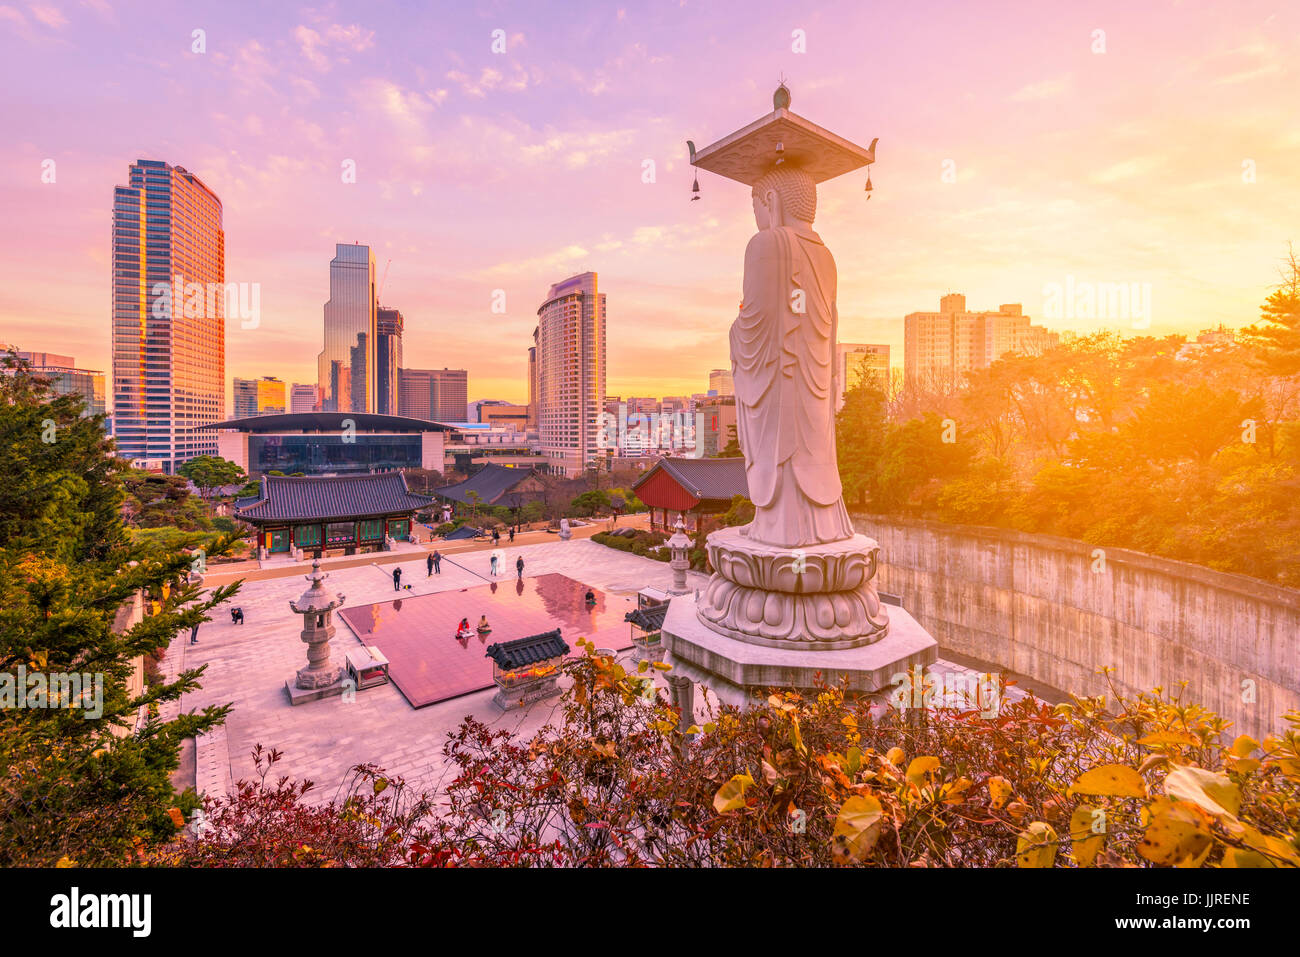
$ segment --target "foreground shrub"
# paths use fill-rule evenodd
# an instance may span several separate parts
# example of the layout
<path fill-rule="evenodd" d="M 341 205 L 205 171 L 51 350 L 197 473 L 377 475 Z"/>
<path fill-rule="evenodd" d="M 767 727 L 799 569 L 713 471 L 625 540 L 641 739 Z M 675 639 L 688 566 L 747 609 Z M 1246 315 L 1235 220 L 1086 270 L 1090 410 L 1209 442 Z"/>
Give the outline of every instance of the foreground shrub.
<path fill-rule="evenodd" d="M 1300 817 L 1300 713 L 1286 716 L 1291 730 L 1259 742 L 1241 736 L 1229 741 L 1223 719 L 1162 694 L 1132 700 L 1079 699 L 1054 707 L 1027 697 L 988 716 L 964 707 L 879 708 L 826 687 L 810 695 L 780 692 L 744 712 L 725 707 L 700 727 L 681 728 L 676 711 L 655 690 L 646 664 L 634 672 L 586 647 L 588 655 L 565 663 L 570 680 L 557 721 L 528 739 L 470 718 L 448 736 L 442 752 L 458 773 L 437 800 L 378 802 L 383 774 L 367 770 L 372 795 L 356 787 L 346 800 L 300 813 L 301 792 L 285 781 L 273 793 L 269 827 L 265 791 L 244 783 L 235 797 L 205 805 L 218 834 L 178 843 L 163 863 L 402 863 L 419 866 L 880 866 L 889 867 L 1300 866 L 1296 827 Z"/>

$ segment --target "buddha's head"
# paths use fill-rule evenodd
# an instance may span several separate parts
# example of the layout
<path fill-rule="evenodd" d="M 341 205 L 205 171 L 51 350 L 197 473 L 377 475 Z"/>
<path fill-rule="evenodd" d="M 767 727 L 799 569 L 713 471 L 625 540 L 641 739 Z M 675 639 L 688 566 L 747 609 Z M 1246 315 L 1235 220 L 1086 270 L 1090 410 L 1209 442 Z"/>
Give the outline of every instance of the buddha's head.
<path fill-rule="evenodd" d="M 797 222 L 809 225 L 814 221 L 816 206 L 816 186 L 813 177 L 804 170 L 796 166 L 783 164 L 764 174 L 753 186 L 753 203 L 757 227 L 761 230 L 784 225 L 793 225 Z"/>

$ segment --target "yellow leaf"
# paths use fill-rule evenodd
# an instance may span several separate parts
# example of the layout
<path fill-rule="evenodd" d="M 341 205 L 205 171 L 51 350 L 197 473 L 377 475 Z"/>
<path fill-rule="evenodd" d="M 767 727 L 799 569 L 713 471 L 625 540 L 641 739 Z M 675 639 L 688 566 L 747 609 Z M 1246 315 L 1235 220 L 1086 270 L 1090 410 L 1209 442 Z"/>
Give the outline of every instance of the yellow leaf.
<path fill-rule="evenodd" d="M 728 782 L 721 787 L 715 796 L 713 803 L 715 810 L 719 813 L 725 813 L 745 807 L 746 803 L 744 795 L 747 789 L 754 784 L 753 778 L 747 773 L 733 776 Z"/>
<path fill-rule="evenodd" d="M 672 665 L 661 662 L 651 662 L 651 666 L 657 670 L 666 672 L 672 669 Z"/>
<path fill-rule="evenodd" d="M 179 829 L 184 827 L 185 823 L 183 814 L 177 807 L 170 807 L 167 812 L 174 826 Z"/>
<path fill-rule="evenodd" d="M 802 739 L 799 723 L 797 717 L 791 716 L 791 727 L 790 740 L 792 745 L 797 752 L 802 755 L 807 754 L 807 749 Z"/>
<path fill-rule="evenodd" d="M 1002 776 L 991 776 L 987 783 L 991 799 L 991 806 L 996 809 L 1002 807 L 1013 792 L 1012 786 Z"/>
<path fill-rule="evenodd" d="M 939 768 L 940 764 L 939 758 L 932 756 L 922 756 L 914 759 L 907 769 L 906 776 L 909 781 L 919 786 L 924 783 L 926 774 Z"/>
<path fill-rule="evenodd" d="M 1216 817 L 1235 817 L 1240 808 L 1241 798 L 1239 788 L 1224 775 L 1196 767 L 1179 767 L 1167 775 L 1164 782 L 1164 793 L 1172 798 L 1190 801 Z"/>
<path fill-rule="evenodd" d="M 856 775 L 861 766 L 863 754 L 859 747 L 855 746 L 849 748 L 846 755 L 845 770 L 849 776 Z"/>
<path fill-rule="evenodd" d="M 906 755 L 902 748 L 896 746 L 889 749 L 884 758 L 893 765 L 900 765 Z"/>
<path fill-rule="evenodd" d="M 1160 797 L 1150 807 L 1150 822 L 1138 847 L 1138 854 L 1156 864 L 1177 865 L 1190 860 L 1203 859 L 1213 843 L 1205 814 L 1192 804 Z"/>
<path fill-rule="evenodd" d="M 1262 855 L 1269 856 L 1275 866 L 1280 858 L 1293 867 L 1300 867 L 1300 856 L 1290 842 L 1274 836 L 1264 834 L 1251 825 L 1246 825 L 1242 828 L 1243 839 L 1248 846 Z"/>
<path fill-rule="evenodd" d="M 1265 856 L 1254 851 L 1229 847 L 1225 851 L 1220 866 L 1227 868 L 1267 868 L 1276 867 L 1275 863 Z"/>
<path fill-rule="evenodd" d="M 1081 804 L 1072 814 L 1070 824 L 1071 847 L 1072 855 L 1080 867 L 1090 867 L 1103 845 L 1105 837 L 1105 820 L 1104 811 Z"/>
<path fill-rule="evenodd" d="M 374 781 L 373 788 L 373 793 L 377 795 L 383 792 L 389 785 L 389 781 L 384 778 L 378 778 Z"/>
<path fill-rule="evenodd" d="M 77 866 L 75 861 L 65 855 L 57 861 L 55 867 L 58 868 L 72 868 Z"/>
<path fill-rule="evenodd" d="M 1147 797 L 1147 789 L 1139 773 L 1126 765 L 1110 764 L 1087 770 L 1069 789 L 1068 793 L 1096 796 L 1129 797 Z"/>
<path fill-rule="evenodd" d="M 840 863 L 865 860 L 878 840 L 880 823 L 883 813 L 881 805 L 875 797 L 868 795 L 853 795 L 843 803 L 836 818 L 832 838 L 835 844 L 833 857 Z"/>
<path fill-rule="evenodd" d="M 1230 750 L 1232 755 L 1239 758 L 1245 758 L 1259 748 L 1259 744 L 1254 739 L 1247 735 L 1240 735 L 1234 742 Z"/>
<path fill-rule="evenodd" d="M 1053 828 L 1047 823 L 1039 821 L 1033 823 L 1017 837 L 1017 866 L 1023 868 L 1050 868 L 1055 860 L 1057 835 Z"/>

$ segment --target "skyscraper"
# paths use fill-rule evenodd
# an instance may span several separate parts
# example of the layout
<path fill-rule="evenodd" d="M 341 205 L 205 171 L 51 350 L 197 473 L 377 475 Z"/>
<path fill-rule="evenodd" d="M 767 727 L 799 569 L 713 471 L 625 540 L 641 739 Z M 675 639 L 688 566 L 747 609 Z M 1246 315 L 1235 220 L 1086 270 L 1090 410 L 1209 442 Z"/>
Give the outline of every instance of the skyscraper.
<path fill-rule="evenodd" d="M 735 396 L 733 374 L 730 369 L 713 369 L 709 375 L 709 390 L 720 396 Z"/>
<path fill-rule="evenodd" d="M 291 386 L 289 399 L 290 405 L 289 411 L 293 413 L 310 412 L 315 410 L 317 398 L 317 386 L 310 384 L 301 384 L 295 383 Z"/>
<path fill-rule="evenodd" d="M 377 306 L 376 384 L 377 400 L 377 412 L 388 414 L 398 414 L 400 386 L 399 372 L 403 363 L 402 345 L 404 320 L 399 310 Z"/>
<path fill-rule="evenodd" d="M 536 344 L 528 349 L 528 407 L 527 427 L 531 429 L 537 427 L 537 353 Z M 535 326 L 533 336 L 535 344 L 537 338 L 537 330 Z"/>
<path fill-rule="evenodd" d="M 376 345 L 377 313 L 375 297 L 375 261 L 370 247 L 357 244 L 336 244 L 336 257 L 330 262 L 330 299 L 324 306 L 324 347 L 318 358 L 318 385 L 322 393 L 322 411 L 340 411 L 374 412 L 376 408 Z"/>
<path fill-rule="evenodd" d="M 233 381 L 234 419 L 266 414 L 282 413 L 287 410 L 286 403 L 285 383 L 275 377 L 263 377 L 259 379 L 246 379 L 235 377 Z"/>
<path fill-rule="evenodd" d="M 439 422 L 465 422 L 467 399 L 467 370 L 445 370 L 401 369 L 399 375 L 399 397 L 398 414 Z"/>
<path fill-rule="evenodd" d="M 161 161 L 141 159 L 129 167 L 129 185 L 114 187 L 112 245 L 112 362 L 114 429 L 118 451 L 123 457 L 167 472 L 200 454 L 216 454 L 217 432 L 197 428 L 222 420 L 225 410 L 224 329 L 227 288 L 224 282 L 224 238 L 221 200 L 200 180 L 186 170 Z"/>
<path fill-rule="evenodd" d="M 606 380 L 606 297 L 598 292 L 597 273 L 588 271 L 553 285 L 538 310 L 537 357 L 537 401 L 541 451 L 556 472 L 569 476 L 581 474 L 599 456 Z"/>
<path fill-rule="evenodd" d="M 940 298 L 940 312 L 918 312 L 905 315 L 904 371 L 907 383 L 915 388 L 947 390 L 962 385 L 965 372 L 985 368 L 1008 353 L 1036 354 L 1059 344 L 1059 335 L 1033 323 L 1023 314 L 1021 304 L 1002 304 L 997 311 L 972 312 L 967 310 L 964 295 L 953 293 Z"/>

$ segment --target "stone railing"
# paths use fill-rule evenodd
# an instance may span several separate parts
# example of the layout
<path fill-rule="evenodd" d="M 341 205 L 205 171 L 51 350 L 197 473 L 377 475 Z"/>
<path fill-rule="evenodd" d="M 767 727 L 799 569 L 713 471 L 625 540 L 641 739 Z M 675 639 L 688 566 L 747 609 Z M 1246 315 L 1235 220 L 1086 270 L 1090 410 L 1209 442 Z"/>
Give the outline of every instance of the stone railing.
<path fill-rule="evenodd" d="M 1176 693 L 1184 681 L 1183 700 L 1200 704 L 1235 723 L 1229 734 L 1246 733 L 1256 737 L 1286 727 L 1281 717 L 1287 710 L 1300 710 L 1300 592 L 1238 575 L 1121 549 L 1099 549 L 1079 541 L 998 529 L 869 515 L 854 515 L 855 529 L 876 539 L 881 547 L 877 585 L 881 591 L 896 595 L 945 650 L 999 664 L 1059 690 L 1081 695 L 1104 694 L 1108 684 L 1098 670 L 1109 666 L 1115 686 L 1127 695 L 1159 686 Z"/>

